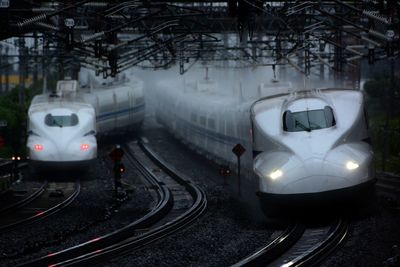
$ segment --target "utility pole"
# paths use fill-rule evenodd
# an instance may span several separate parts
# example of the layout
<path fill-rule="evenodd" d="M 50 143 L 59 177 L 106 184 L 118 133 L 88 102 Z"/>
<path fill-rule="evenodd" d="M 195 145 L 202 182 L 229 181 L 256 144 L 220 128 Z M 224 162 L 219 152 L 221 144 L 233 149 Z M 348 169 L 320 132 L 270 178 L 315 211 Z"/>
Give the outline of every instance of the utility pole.
<path fill-rule="evenodd" d="M 26 75 L 25 74 L 25 70 L 26 70 L 25 66 L 26 62 L 25 63 L 26 58 L 25 51 L 25 41 L 23 37 L 20 37 L 19 40 L 19 76 L 20 74 L 19 80 L 20 78 L 19 85 L 19 104 L 22 105 L 24 101 L 25 80 Z"/>
<path fill-rule="evenodd" d="M 42 70 L 43 88 L 43 93 L 46 93 L 47 91 L 47 70 L 46 61 L 48 46 L 48 41 L 47 43 L 44 39 L 43 41 L 42 56 Z"/>
<path fill-rule="evenodd" d="M 33 83 L 36 84 L 38 80 L 38 46 L 38 36 L 36 30 L 34 33 L 34 54 L 33 52 L 34 59 L 33 76 Z"/>
<path fill-rule="evenodd" d="M 386 167 L 386 162 L 388 155 L 388 145 L 389 140 L 388 139 L 390 131 L 390 120 L 392 116 L 394 105 L 394 100 L 395 96 L 394 91 L 395 82 L 394 77 L 395 57 L 394 52 L 394 38 L 395 34 L 393 30 L 388 30 L 386 35 L 389 40 L 387 49 L 388 57 L 390 61 L 390 92 L 387 90 L 385 90 L 385 98 L 389 101 L 389 105 L 387 105 L 386 114 L 385 124 L 384 129 L 384 143 L 382 157 L 382 171 L 385 171 Z"/>
<path fill-rule="evenodd" d="M 10 67 L 8 63 L 9 63 L 8 52 L 9 52 L 9 48 L 7 45 L 5 48 L 6 61 L 5 74 L 5 91 L 8 92 L 9 90 L 9 67 Z"/>
<path fill-rule="evenodd" d="M 3 78 L 2 80 L 3 75 L 2 72 L 3 74 L 2 68 L 3 70 L 2 62 L 3 62 L 2 58 L 3 60 L 3 47 L 0 43 L 0 93 L 3 93 Z"/>

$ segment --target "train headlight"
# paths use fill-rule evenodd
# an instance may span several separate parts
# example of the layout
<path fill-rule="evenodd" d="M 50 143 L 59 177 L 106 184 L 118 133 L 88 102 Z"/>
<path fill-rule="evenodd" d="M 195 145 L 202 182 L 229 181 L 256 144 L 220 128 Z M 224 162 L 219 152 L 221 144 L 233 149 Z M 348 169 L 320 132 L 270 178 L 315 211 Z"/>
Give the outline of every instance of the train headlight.
<path fill-rule="evenodd" d="M 283 172 L 281 170 L 277 169 L 273 171 L 269 174 L 269 177 L 273 180 L 274 180 L 282 176 L 283 174 Z"/>
<path fill-rule="evenodd" d="M 358 168 L 359 166 L 359 164 L 353 161 L 348 161 L 346 164 L 346 168 L 349 170 L 354 170 Z"/>

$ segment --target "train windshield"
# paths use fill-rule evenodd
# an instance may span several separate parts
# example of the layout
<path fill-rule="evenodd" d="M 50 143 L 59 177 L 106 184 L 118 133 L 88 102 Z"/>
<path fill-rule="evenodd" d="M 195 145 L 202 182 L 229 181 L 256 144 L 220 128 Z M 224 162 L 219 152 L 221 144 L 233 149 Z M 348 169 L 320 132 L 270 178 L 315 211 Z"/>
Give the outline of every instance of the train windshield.
<path fill-rule="evenodd" d="M 310 110 L 298 112 L 292 112 L 289 110 L 285 111 L 283 115 L 283 127 L 285 131 L 291 132 L 306 131 L 311 132 L 309 131 L 315 130 L 332 127 L 336 124 L 332 108 L 326 105 L 324 109 L 314 110 Z"/>
<path fill-rule="evenodd" d="M 51 114 L 47 114 L 45 118 L 45 123 L 47 126 L 54 127 L 69 127 L 74 126 L 78 124 L 78 117 L 76 114 L 66 115 L 60 115 L 54 116 Z"/>

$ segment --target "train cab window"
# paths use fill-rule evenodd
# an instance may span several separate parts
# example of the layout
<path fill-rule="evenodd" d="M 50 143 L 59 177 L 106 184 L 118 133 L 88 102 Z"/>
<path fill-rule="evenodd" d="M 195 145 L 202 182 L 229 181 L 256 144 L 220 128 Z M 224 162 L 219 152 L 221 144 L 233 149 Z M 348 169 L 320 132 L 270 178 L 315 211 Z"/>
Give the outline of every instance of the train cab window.
<path fill-rule="evenodd" d="M 45 117 L 45 123 L 47 126 L 54 127 L 69 127 L 74 126 L 78 124 L 78 116 L 74 113 L 70 115 L 60 115 L 54 116 L 51 114 L 47 114 Z"/>
<path fill-rule="evenodd" d="M 285 111 L 283 115 L 283 127 L 284 131 L 292 132 L 305 131 L 311 132 L 309 131 L 315 130 L 332 127 L 336 124 L 332 108 L 328 106 L 325 106 L 324 109 L 315 110 L 311 110 L 296 112 L 292 112 L 289 110 Z"/>

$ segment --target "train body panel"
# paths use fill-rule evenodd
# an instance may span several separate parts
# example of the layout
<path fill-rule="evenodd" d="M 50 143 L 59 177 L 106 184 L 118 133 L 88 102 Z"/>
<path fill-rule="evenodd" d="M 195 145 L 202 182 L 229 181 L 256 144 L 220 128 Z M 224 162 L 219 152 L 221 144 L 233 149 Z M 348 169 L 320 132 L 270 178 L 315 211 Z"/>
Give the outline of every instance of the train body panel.
<path fill-rule="evenodd" d="M 98 133 L 105 134 L 118 129 L 128 128 L 138 126 L 140 125 L 144 118 L 145 108 L 143 93 L 143 83 L 140 81 L 133 81 L 128 85 L 115 85 L 96 89 L 89 93 L 84 94 L 84 100 L 93 105 L 96 111 L 96 117 Z"/>
<path fill-rule="evenodd" d="M 232 152 L 232 148 L 239 143 L 246 147 L 246 151 L 251 151 L 249 112 L 250 102 L 241 104 L 231 96 L 223 96 L 219 98 L 213 92 L 211 98 L 207 94 L 208 90 L 204 89 L 204 83 L 199 91 L 199 84 L 186 84 L 186 91 L 182 92 L 180 87 L 170 82 L 169 85 L 160 84 L 160 96 L 163 100 L 158 103 L 157 116 L 162 123 L 176 136 L 199 152 L 220 162 L 226 163 L 233 166 L 237 160 L 235 155 Z M 243 162 L 252 163 L 251 153 L 246 153 L 243 157 Z M 210 81 L 206 83 L 214 83 Z"/>
<path fill-rule="evenodd" d="M 244 178 L 257 180 L 259 196 L 274 195 L 283 196 L 324 194 L 330 192 L 342 191 L 374 183 L 373 154 L 369 141 L 367 125 L 365 116 L 363 95 L 359 91 L 347 89 L 329 89 L 297 91 L 280 84 L 267 85 L 276 88 L 268 96 L 245 100 L 233 95 L 219 95 L 214 87 L 212 90 L 201 90 L 196 83 L 179 84 L 170 81 L 158 83 L 160 101 L 156 113 L 158 119 L 175 135 L 185 143 L 207 156 L 234 166 L 237 160 L 231 149 L 239 142 L 246 150 L 242 157 L 241 165 L 248 174 Z"/>

